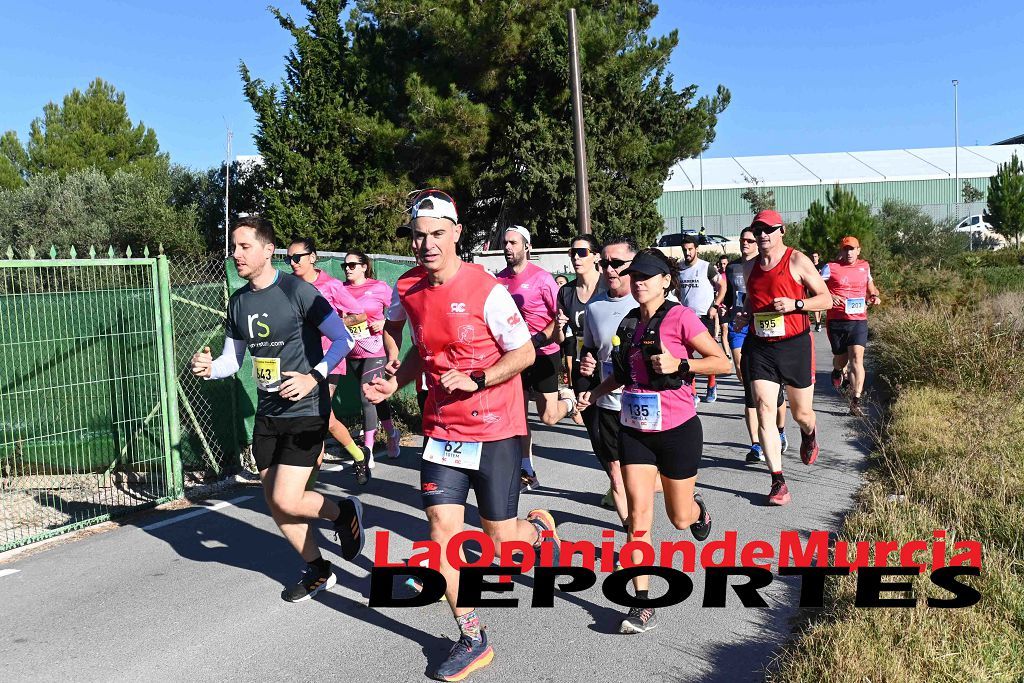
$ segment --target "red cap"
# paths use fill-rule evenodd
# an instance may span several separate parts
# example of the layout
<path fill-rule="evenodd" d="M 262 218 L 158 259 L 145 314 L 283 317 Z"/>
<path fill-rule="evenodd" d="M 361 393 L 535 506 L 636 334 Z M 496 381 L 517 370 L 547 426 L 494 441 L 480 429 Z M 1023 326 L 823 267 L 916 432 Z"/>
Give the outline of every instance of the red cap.
<path fill-rule="evenodd" d="M 756 214 L 751 224 L 751 227 L 759 223 L 772 227 L 777 226 L 783 226 L 784 222 L 780 214 L 774 210 L 769 209 L 767 210 L 763 210 Z"/>
<path fill-rule="evenodd" d="M 860 248 L 860 244 L 858 239 L 853 236 L 845 236 L 840 242 L 840 248 L 849 247 L 856 248 Z"/>

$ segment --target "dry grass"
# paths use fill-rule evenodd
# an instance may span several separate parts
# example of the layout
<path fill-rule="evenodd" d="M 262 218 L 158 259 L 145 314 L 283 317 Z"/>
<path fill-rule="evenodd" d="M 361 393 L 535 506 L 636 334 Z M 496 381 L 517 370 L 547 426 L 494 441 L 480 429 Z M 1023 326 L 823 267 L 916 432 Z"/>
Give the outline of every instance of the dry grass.
<path fill-rule="evenodd" d="M 983 594 L 982 601 L 969 609 L 926 608 L 923 597 L 945 595 L 924 576 L 915 580 L 916 609 L 854 609 L 855 578 L 848 577 L 838 582 L 825 611 L 809 615 L 802 632 L 771 667 L 767 680 L 793 682 L 1024 681 L 1024 376 L 1021 360 L 1020 304 L 1020 295 L 1007 295 L 978 310 L 893 310 L 876 328 L 876 361 L 898 391 L 857 510 L 847 518 L 840 537 L 847 540 L 930 540 L 934 529 L 947 529 L 947 559 L 957 539 L 981 540 L 984 554 L 982 576 L 966 580 Z"/>

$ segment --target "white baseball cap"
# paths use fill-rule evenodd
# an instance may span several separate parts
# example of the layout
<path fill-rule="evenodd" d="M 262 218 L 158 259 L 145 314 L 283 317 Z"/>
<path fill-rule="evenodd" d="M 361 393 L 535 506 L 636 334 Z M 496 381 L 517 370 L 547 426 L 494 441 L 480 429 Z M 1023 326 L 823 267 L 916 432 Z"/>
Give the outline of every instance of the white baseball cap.
<path fill-rule="evenodd" d="M 454 200 L 447 194 L 440 190 L 428 189 L 417 194 L 410 209 L 411 215 L 411 220 L 421 217 L 446 218 L 456 224 L 459 223 L 458 214 Z M 400 237 L 411 235 L 411 225 L 407 224 L 398 227 L 395 234 Z"/>
<path fill-rule="evenodd" d="M 514 225 L 505 229 L 506 233 L 510 231 L 515 232 L 521 235 L 527 245 L 531 245 L 531 236 L 529 232 L 524 226 Z"/>

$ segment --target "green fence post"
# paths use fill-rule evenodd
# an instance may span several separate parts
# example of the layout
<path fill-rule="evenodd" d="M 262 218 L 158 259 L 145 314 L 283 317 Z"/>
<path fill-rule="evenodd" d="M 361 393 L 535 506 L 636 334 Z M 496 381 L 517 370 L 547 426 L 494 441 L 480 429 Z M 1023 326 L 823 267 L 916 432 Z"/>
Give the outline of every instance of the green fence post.
<path fill-rule="evenodd" d="M 157 259 L 159 295 L 159 325 L 162 342 L 164 383 L 169 431 L 169 449 L 170 461 L 168 471 L 170 482 L 169 496 L 178 497 L 183 495 L 184 489 L 180 441 L 181 437 L 180 420 L 177 392 L 177 372 L 173 341 L 173 334 L 170 295 L 170 278 L 167 257 L 161 254 Z"/>

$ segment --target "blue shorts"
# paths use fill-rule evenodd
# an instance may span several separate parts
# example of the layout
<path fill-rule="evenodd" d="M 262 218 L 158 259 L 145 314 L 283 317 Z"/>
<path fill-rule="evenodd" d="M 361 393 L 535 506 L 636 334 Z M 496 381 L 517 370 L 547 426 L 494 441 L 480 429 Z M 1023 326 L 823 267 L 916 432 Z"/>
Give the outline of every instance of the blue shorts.
<path fill-rule="evenodd" d="M 728 336 L 729 345 L 730 349 L 741 349 L 746 338 L 749 328 L 748 326 L 744 326 L 740 332 L 735 332 L 730 324 Z"/>
<path fill-rule="evenodd" d="M 442 504 L 466 505 L 470 489 L 474 490 L 480 517 L 489 521 L 503 521 L 517 517 L 520 491 L 521 455 L 520 436 L 482 444 L 480 470 L 470 470 L 421 460 L 421 499 L 424 508 Z"/>

